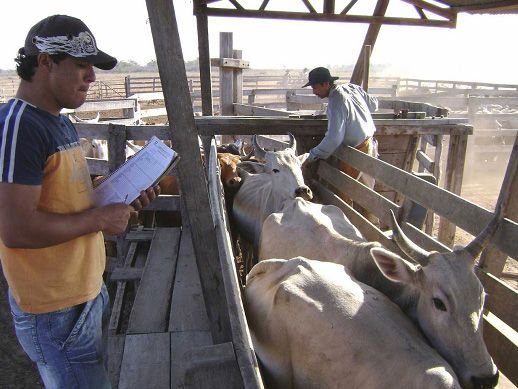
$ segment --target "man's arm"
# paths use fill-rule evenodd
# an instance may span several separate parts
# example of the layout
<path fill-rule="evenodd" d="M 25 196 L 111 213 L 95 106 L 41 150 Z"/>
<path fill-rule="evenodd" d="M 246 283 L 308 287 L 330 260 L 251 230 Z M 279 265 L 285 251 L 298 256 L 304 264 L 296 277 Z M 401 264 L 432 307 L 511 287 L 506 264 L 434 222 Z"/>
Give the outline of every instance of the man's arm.
<path fill-rule="evenodd" d="M 318 158 L 321 159 L 327 159 L 340 145 L 343 141 L 346 129 L 347 117 L 347 108 L 342 104 L 340 99 L 334 99 L 330 96 L 327 110 L 328 126 L 325 136 L 319 144 L 310 150 L 310 155 L 309 157 L 310 161 Z"/>
<path fill-rule="evenodd" d="M 131 212 L 135 210 L 134 205 L 138 208 L 145 206 L 157 196 L 159 189 L 150 188 L 146 191 L 132 205 L 120 204 L 113 204 L 103 207 L 89 209 L 81 212 L 70 214 L 61 214 L 44 212 L 37 209 L 41 190 L 41 186 L 0 183 L 0 236 L 4 244 L 11 248 L 41 248 L 62 243 L 86 234 L 99 231 L 114 235 L 122 233 L 126 228 Z"/>

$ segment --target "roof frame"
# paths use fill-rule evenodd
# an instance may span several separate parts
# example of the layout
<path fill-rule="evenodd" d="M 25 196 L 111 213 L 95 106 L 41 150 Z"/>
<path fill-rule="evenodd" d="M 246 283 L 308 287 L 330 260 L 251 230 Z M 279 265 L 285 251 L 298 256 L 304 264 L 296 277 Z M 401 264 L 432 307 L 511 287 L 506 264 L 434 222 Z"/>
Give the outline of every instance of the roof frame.
<path fill-rule="evenodd" d="M 322 10 L 317 10 L 309 0 L 300 0 L 307 10 L 306 12 L 296 11 L 279 11 L 267 9 L 271 0 L 263 0 L 258 9 L 243 6 L 238 0 L 194 0 L 194 13 L 204 12 L 207 16 L 249 18 L 276 19 L 307 21 L 320 21 L 377 24 L 418 26 L 454 28 L 456 24 L 456 17 L 457 13 L 449 8 L 443 8 L 422 0 L 400 0 L 415 6 L 417 13 L 417 18 L 368 15 L 358 15 L 350 14 L 351 8 L 361 0 L 351 0 L 343 10 L 336 11 L 335 0 L 324 0 Z M 225 1 L 230 7 L 218 7 L 215 3 Z M 440 19 L 432 19 L 426 16 L 425 11 Z"/>

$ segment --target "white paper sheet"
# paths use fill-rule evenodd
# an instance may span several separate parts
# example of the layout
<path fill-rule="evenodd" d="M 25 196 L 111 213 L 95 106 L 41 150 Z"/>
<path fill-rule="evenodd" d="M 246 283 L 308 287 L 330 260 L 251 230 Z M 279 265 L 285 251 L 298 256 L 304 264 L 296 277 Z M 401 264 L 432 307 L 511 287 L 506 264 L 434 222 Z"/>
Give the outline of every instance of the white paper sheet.
<path fill-rule="evenodd" d="M 94 203 L 98 206 L 102 206 L 113 203 L 118 203 L 122 202 L 129 204 L 135 200 L 139 196 L 141 192 L 156 183 L 163 174 L 176 160 L 178 156 L 176 152 L 167 146 L 154 135 L 145 146 L 116 170 L 102 181 L 99 185 L 94 188 Z"/>

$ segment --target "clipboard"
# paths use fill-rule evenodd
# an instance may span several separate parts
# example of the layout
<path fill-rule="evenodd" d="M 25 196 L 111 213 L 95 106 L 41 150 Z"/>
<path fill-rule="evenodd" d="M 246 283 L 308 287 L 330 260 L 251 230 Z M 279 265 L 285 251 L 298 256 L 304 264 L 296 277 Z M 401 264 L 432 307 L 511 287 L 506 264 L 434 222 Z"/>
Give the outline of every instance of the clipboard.
<path fill-rule="evenodd" d="M 109 175 L 104 178 L 93 190 L 94 204 L 99 207 L 114 203 L 123 203 L 130 204 L 139 197 L 141 192 L 146 189 L 155 185 L 176 166 L 180 158 L 176 151 L 167 146 L 159 139 L 154 135 L 142 148 L 123 164 Z"/>

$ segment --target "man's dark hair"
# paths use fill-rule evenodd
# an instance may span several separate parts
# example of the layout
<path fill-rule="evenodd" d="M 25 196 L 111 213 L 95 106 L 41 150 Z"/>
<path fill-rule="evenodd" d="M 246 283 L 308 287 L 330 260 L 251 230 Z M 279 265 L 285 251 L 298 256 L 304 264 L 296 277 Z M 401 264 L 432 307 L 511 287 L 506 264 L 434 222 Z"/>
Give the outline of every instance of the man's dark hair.
<path fill-rule="evenodd" d="M 17 63 L 16 69 L 18 76 L 22 79 L 30 82 L 35 72 L 35 68 L 38 66 L 37 61 L 37 55 L 29 56 L 25 55 L 25 51 L 24 48 L 20 48 L 17 56 L 15 59 L 16 65 Z M 59 63 L 69 55 L 62 53 L 50 55 L 51 60 L 55 63 Z"/>

